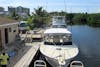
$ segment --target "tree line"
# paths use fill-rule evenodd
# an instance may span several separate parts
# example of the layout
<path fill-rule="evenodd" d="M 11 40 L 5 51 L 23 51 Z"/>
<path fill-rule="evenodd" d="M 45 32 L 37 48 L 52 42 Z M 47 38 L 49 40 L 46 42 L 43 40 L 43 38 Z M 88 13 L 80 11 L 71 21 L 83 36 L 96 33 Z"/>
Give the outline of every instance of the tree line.
<path fill-rule="evenodd" d="M 38 8 L 33 10 L 36 10 L 31 14 L 33 15 L 29 16 L 28 21 L 28 23 L 32 30 L 34 27 L 40 28 L 38 27 L 44 27 L 50 25 L 51 21 L 51 17 L 54 16 L 59 16 L 57 15 L 61 16 L 65 16 L 66 18 L 66 23 L 69 24 L 74 24 L 72 25 L 76 24 L 80 25 L 81 24 L 86 24 L 92 26 L 100 27 L 100 13 L 93 13 L 95 14 L 91 13 L 92 14 L 86 13 L 68 13 L 63 11 L 59 12 L 48 12 L 41 7 Z"/>
<path fill-rule="evenodd" d="M 69 24 L 74 24 L 72 25 L 78 24 L 78 25 L 82 24 L 86 24 L 92 26 L 100 27 L 100 13 L 92 13 L 90 14 L 86 12 L 87 13 L 68 13 L 61 11 L 63 12 L 52 12 L 49 14 L 55 15 L 59 15 L 67 17 L 66 18 L 66 23 Z"/>
<path fill-rule="evenodd" d="M 86 24 L 92 26 L 100 27 L 100 13 L 90 13 L 92 14 L 86 13 L 68 13 L 63 11 L 59 12 L 48 12 L 44 9 L 42 7 L 38 7 L 37 10 L 35 7 L 34 12 L 33 11 L 31 15 L 28 15 L 30 16 L 26 19 L 23 20 L 27 20 L 28 23 L 27 23 L 29 27 L 29 29 L 38 28 L 42 28 L 46 26 L 49 26 L 51 22 L 52 16 L 59 16 L 57 15 L 61 16 L 65 16 L 66 20 L 66 23 L 69 24 L 74 24 L 72 25 L 78 24 L 78 25 L 82 24 Z M 20 16 L 19 18 L 15 13 L 13 13 L 12 18 L 15 19 L 17 18 L 17 20 L 20 20 Z"/>

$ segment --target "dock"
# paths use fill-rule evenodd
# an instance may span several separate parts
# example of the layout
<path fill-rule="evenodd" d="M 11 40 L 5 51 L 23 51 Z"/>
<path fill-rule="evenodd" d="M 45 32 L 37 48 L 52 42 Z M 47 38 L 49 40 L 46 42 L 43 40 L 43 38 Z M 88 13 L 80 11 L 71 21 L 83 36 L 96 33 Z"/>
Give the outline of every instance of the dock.
<path fill-rule="evenodd" d="M 13 66 L 16 67 L 28 67 L 30 63 L 34 57 L 38 50 L 40 45 L 40 43 L 32 43 L 34 44 L 30 43 L 31 44 L 28 43 L 27 45 L 31 45 L 32 46 L 22 58 Z"/>
<path fill-rule="evenodd" d="M 35 42 L 33 43 L 26 43 L 24 48 L 20 50 L 19 50 L 18 54 L 14 57 L 10 58 L 10 62 L 7 67 L 29 67 L 30 64 L 32 60 L 35 56 L 35 55 L 39 49 L 39 48 L 41 44 L 41 42 Z"/>
<path fill-rule="evenodd" d="M 31 33 L 22 34 L 20 35 L 21 39 L 25 41 L 25 46 L 19 50 L 17 54 L 13 57 L 10 58 L 10 62 L 7 67 L 29 67 L 30 64 L 33 59 L 34 57 L 35 59 L 35 56 L 39 50 L 39 48 L 42 43 L 42 38 L 41 31 L 40 33 L 30 34 Z M 33 41 L 36 39 L 38 41 Z"/>

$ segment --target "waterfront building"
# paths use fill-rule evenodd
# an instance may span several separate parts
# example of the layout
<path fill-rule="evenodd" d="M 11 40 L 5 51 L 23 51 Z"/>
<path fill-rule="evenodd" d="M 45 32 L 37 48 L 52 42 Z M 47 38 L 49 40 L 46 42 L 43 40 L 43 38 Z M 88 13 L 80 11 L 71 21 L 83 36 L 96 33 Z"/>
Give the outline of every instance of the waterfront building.
<path fill-rule="evenodd" d="M 5 47 L 10 43 L 14 42 L 16 38 L 16 37 L 18 34 L 18 23 L 19 25 L 18 21 L 6 18 L 2 17 L 0 17 L 0 51 L 1 49 L 5 49 Z"/>

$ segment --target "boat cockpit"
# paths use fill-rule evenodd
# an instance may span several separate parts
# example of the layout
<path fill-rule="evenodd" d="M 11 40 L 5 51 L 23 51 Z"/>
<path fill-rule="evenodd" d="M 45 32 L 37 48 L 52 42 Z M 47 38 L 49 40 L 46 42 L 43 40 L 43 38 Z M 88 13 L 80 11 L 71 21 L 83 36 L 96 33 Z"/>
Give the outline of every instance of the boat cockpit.
<path fill-rule="evenodd" d="M 65 35 L 67 34 L 45 34 L 44 37 L 44 44 L 47 45 L 72 45 L 72 35 L 70 34 Z"/>

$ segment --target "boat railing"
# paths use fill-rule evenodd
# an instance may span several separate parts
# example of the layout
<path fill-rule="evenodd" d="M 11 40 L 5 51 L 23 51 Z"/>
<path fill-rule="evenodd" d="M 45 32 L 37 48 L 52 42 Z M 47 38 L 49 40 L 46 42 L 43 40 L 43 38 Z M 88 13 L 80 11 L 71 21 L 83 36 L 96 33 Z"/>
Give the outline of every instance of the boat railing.
<path fill-rule="evenodd" d="M 84 67 L 83 63 L 80 61 L 72 61 L 70 65 L 70 67 Z"/>
<path fill-rule="evenodd" d="M 43 60 L 36 60 L 34 63 L 34 67 L 47 67 L 46 64 L 47 63 Z"/>

